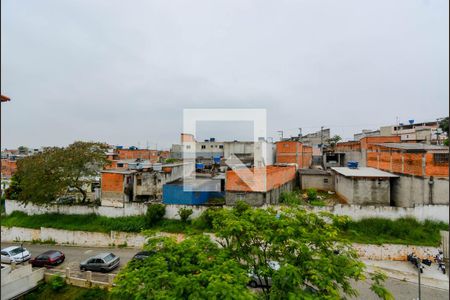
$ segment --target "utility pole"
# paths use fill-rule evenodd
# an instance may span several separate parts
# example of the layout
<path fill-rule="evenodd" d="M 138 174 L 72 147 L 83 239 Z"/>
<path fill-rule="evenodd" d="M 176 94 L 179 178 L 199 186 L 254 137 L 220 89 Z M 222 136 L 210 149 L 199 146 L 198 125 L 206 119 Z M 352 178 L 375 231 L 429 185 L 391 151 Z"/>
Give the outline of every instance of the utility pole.
<path fill-rule="evenodd" d="M 321 138 L 321 154 L 323 154 L 323 126 L 321 126 L 320 136 Z"/>
<path fill-rule="evenodd" d="M 418 300 L 421 300 L 421 262 L 420 258 L 417 258 L 418 262 L 417 266 L 418 272 Z"/>

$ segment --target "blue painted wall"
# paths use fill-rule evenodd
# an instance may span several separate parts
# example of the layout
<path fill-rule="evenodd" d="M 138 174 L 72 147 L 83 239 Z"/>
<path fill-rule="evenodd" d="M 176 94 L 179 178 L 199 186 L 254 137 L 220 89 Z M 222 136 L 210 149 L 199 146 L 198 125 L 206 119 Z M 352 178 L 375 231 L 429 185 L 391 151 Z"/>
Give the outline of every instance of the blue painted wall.
<path fill-rule="evenodd" d="M 163 204 L 175 204 L 196 205 L 200 205 L 205 203 L 211 198 L 221 198 L 225 196 L 225 192 L 200 192 L 192 191 L 194 192 L 187 191 L 183 191 L 183 185 L 177 184 L 164 184 L 163 187 Z"/>

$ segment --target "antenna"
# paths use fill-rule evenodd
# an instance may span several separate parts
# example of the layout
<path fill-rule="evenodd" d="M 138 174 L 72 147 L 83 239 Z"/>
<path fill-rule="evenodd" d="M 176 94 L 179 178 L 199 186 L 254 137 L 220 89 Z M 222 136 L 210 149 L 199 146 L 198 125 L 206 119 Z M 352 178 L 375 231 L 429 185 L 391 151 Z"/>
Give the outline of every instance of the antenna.
<path fill-rule="evenodd" d="M 276 132 L 280 133 L 281 139 L 282 142 L 283 138 L 283 131 L 281 130 Z"/>
<path fill-rule="evenodd" d="M 298 128 L 299 130 L 299 135 L 297 136 L 302 137 L 302 128 Z"/>

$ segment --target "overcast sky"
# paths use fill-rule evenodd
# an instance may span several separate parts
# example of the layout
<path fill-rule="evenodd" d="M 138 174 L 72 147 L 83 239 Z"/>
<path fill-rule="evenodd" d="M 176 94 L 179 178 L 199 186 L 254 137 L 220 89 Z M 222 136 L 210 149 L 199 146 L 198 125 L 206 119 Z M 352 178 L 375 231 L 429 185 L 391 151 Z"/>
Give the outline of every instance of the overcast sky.
<path fill-rule="evenodd" d="M 285 130 L 284 136 L 296 135 L 300 126 L 305 134 L 320 129 L 321 125 L 331 128 L 332 133 L 349 140 L 356 131 L 395 123 L 397 116 L 401 122 L 431 120 L 448 115 L 449 85 L 449 0 L 374 0 L 370 1 L 320 0 L 297 1 L 199 0 L 122 1 L 100 0 L 53 1 L 43 0 L 3 0 L 1 4 L 1 92 L 13 100 L 2 105 L 1 125 L 2 149 L 20 146 L 66 145 L 76 140 L 96 140 L 113 144 L 165 148 L 180 141 L 183 108 L 267 108 L 268 136 L 278 137 L 277 130 Z M 228 126 L 222 122 L 217 126 L 209 124 L 199 130 L 199 139 L 211 137 L 228 140 L 252 135 L 251 126 L 232 124 Z"/>

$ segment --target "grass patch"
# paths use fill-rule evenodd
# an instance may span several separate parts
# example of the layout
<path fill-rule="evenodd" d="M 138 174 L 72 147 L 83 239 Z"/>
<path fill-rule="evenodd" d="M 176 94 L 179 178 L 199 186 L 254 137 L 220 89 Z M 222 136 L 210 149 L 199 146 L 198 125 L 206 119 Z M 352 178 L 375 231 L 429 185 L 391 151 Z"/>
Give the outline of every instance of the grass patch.
<path fill-rule="evenodd" d="M 343 236 L 356 243 L 377 244 L 389 243 L 396 244 L 431 246 L 439 247 L 441 240 L 439 230 L 449 230 L 449 225 L 446 223 L 427 220 L 423 222 L 419 222 L 413 218 L 404 218 L 393 220 L 378 218 L 369 218 L 358 221 L 351 221 L 341 226 Z"/>
<path fill-rule="evenodd" d="M 28 215 L 22 212 L 15 211 L 11 214 L 1 218 L 1 225 L 8 227 L 16 226 L 18 227 L 33 228 L 37 229 L 41 227 L 78 231 L 101 232 L 109 233 L 110 231 L 137 232 L 148 229 L 173 233 L 198 232 L 190 223 L 184 223 L 179 220 L 171 220 L 163 219 L 150 226 L 145 223 L 145 216 L 135 216 L 111 218 L 93 214 L 89 215 L 70 215 L 56 214 Z"/>
<path fill-rule="evenodd" d="M 15 226 L 19 227 L 34 228 L 46 227 L 59 229 L 109 233 L 110 231 L 139 232 L 146 230 L 150 232 L 188 233 L 213 232 L 212 225 L 215 213 L 220 208 L 210 208 L 198 218 L 188 222 L 182 222 L 178 220 L 163 219 L 150 226 L 146 226 L 145 216 L 136 216 L 111 218 L 95 215 L 71 215 L 53 214 L 35 215 L 29 216 L 22 212 L 14 212 L 10 215 L 1 218 L 1 225 L 8 227 Z M 404 218 L 396 220 L 377 218 L 371 218 L 358 221 L 350 221 L 340 226 L 342 236 L 352 242 L 370 244 L 381 244 L 385 243 L 430 246 L 440 246 L 440 230 L 449 230 L 448 223 L 431 221 L 419 222 L 412 218 Z M 322 200 L 315 200 L 314 205 L 321 205 Z"/>
<path fill-rule="evenodd" d="M 24 300 L 61 300 L 59 299 L 69 300 L 119 300 L 111 296 L 108 291 L 98 288 L 89 289 L 67 285 L 65 288 L 59 291 L 55 291 L 50 284 L 41 284 L 35 290 L 28 294 L 20 298 Z"/>

